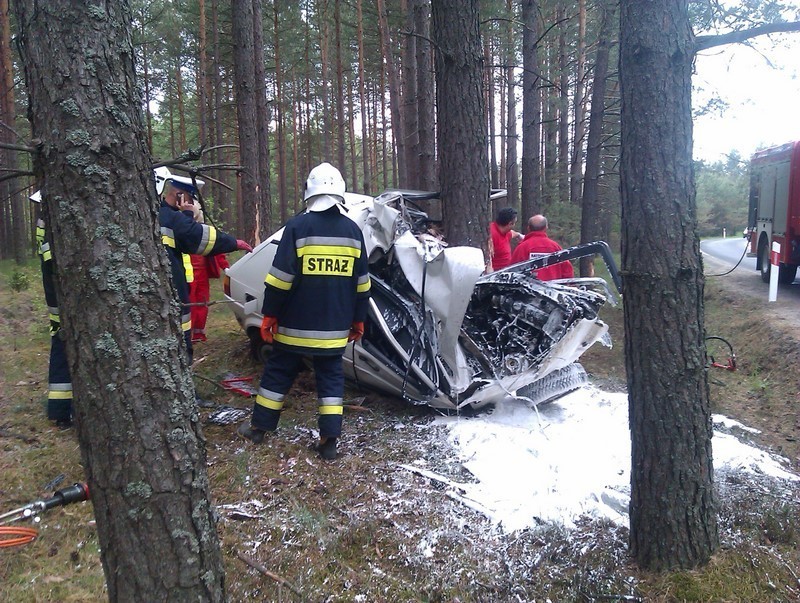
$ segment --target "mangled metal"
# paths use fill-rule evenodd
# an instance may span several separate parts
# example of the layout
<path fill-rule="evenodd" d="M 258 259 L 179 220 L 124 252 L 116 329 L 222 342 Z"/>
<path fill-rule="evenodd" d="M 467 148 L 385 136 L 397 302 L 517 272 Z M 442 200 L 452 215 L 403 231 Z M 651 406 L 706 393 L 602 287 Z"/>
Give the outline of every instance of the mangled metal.
<path fill-rule="evenodd" d="M 483 276 L 485 261 L 480 248 L 448 246 L 416 203 L 430 197 L 417 193 L 393 190 L 375 198 L 347 194 L 348 216 L 362 227 L 370 264 L 372 295 L 364 337 L 344 353 L 345 374 L 357 385 L 441 409 L 478 408 L 515 394 L 534 404 L 561 395 L 585 383 L 587 375 L 575 361 L 595 342 L 610 345 L 606 324 L 599 319 L 598 312 L 611 295 L 604 280 L 596 278 L 543 282 L 532 276 L 531 270 L 565 259 L 601 252 L 611 259 L 603 242 L 570 249 Z M 269 267 L 280 231 L 228 270 L 234 311 L 240 323 L 256 341 L 264 277 Z M 257 261 L 258 270 L 240 265 Z M 613 262 L 609 269 L 616 280 Z"/>

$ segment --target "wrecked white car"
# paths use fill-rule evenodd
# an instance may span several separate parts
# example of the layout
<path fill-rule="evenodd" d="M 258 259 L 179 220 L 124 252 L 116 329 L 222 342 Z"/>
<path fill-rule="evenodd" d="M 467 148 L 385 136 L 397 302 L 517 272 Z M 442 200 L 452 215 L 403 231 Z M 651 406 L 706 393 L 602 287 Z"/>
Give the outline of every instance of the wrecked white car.
<path fill-rule="evenodd" d="M 534 405 L 563 395 L 587 382 L 586 373 L 576 361 L 596 341 L 610 346 L 606 325 L 597 316 L 605 301 L 614 299 L 605 281 L 596 277 L 543 282 L 531 275 L 542 266 L 601 252 L 618 289 L 619 281 L 607 244 L 599 242 L 571 248 L 484 275 L 485 259 L 480 248 L 448 246 L 437 233 L 428 215 L 419 208 L 419 203 L 435 201 L 436 194 L 405 191 L 388 191 L 376 198 L 346 193 L 347 215 L 362 228 L 368 254 L 372 284 L 370 306 L 363 339 L 345 349 L 344 360 L 345 377 L 358 386 L 440 409 L 480 408 L 514 394 Z M 226 270 L 225 292 L 237 320 L 250 338 L 254 355 L 263 359 L 269 348 L 259 337 L 265 276 L 270 267 L 282 233 L 281 229 Z"/>

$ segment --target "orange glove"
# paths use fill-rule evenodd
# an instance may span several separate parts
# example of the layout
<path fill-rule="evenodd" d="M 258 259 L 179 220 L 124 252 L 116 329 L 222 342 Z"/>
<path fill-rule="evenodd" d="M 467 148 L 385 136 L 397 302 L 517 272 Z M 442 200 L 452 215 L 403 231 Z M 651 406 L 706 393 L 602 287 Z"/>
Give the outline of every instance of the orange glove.
<path fill-rule="evenodd" d="M 243 240 L 238 240 L 237 238 L 236 245 L 237 243 L 237 248 L 238 250 L 242 250 L 248 252 L 248 253 L 253 251 L 253 249 L 251 245 L 250 244 Z"/>
<path fill-rule="evenodd" d="M 260 329 L 261 336 L 264 341 L 268 343 L 273 343 L 273 337 L 278 328 L 277 318 L 270 316 L 263 316 Z"/>
<path fill-rule="evenodd" d="M 350 331 L 348 338 L 348 342 L 355 342 L 360 340 L 364 334 L 364 322 L 353 322 L 351 326 Z"/>

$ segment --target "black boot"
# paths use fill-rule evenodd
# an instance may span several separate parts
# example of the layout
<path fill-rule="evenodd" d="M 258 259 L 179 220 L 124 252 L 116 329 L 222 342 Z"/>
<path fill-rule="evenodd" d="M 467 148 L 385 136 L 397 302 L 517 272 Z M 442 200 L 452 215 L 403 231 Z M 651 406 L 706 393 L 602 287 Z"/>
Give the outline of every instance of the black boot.
<path fill-rule="evenodd" d="M 240 436 L 249 440 L 256 444 L 260 444 L 264 441 L 265 435 L 265 430 L 258 429 L 250 425 L 243 423 L 238 427 L 237 432 Z"/>
<path fill-rule="evenodd" d="M 336 459 L 338 455 L 337 450 L 337 437 L 321 437 L 319 445 L 317 449 L 321 457 L 326 460 L 332 460 Z"/>

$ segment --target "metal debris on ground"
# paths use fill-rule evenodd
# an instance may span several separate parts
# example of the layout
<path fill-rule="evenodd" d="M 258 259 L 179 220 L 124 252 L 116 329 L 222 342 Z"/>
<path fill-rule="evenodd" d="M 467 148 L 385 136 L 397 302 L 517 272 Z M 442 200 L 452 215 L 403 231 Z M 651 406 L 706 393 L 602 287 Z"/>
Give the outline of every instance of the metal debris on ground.
<path fill-rule="evenodd" d="M 206 419 L 206 423 L 217 425 L 229 425 L 240 421 L 249 416 L 251 410 L 227 406 L 222 406 L 210 414 Z"/>

